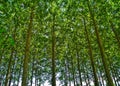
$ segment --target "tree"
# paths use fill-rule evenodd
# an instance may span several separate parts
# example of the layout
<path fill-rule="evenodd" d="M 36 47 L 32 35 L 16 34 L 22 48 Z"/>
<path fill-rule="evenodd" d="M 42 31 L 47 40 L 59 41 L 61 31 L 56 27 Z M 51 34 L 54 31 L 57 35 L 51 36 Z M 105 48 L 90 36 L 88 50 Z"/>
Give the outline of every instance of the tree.
<path fill-rule="evenodd" d="M 33 26 L 32 25 L 33 21 L 34 11 L 33 7 L 31 7 L 30 20 L 28 27 L 28 28 L 26 36 L 26 41 L 25 54 L 23 66 L 23 70 L 22 81 L 22 86 L 27 86 L 27 82 L 28 72 L 28 68 L 29 58 L 29 54 L 30 50 L 29 52 L 30 48 L 30 44 L 31 36 L 32 28 Z"/>
<path fill-rule="evenodd" d="M 94 27 L 96 36 L 97 37 L 97 41 L 100 49 L 102 60 L 105 70 L 106 76 L 108 81 L 108 85 L 110 86 L 114 86 L 111 75 L 110 74 L 107 61 L 106 58 L 106 57 L 103 46 L 101 40 L 100 36 L 99 35 L 98 29 L 96 21 L 94 17 L 94 13 L 93 13 L 89 3 L 89 0 L 88 3 L 88 7 L 90 12 L 91 18 L 93 22 Z"/>

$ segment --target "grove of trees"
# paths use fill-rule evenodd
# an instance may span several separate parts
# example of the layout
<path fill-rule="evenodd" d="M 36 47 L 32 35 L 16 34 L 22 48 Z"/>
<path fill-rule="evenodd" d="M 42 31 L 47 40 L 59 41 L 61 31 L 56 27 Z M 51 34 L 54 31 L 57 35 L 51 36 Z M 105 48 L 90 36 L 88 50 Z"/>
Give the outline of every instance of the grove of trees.
<path fill-rule="evenodd" d="M 44 86 L 44 83 L 47 82 L 52 86 L 120 86 L 120 0 L 0 0 L 0 86 L 21 86 L 29 86 Z M 55 82 L 59 81 L 60 83 L 59 85 Z"/>

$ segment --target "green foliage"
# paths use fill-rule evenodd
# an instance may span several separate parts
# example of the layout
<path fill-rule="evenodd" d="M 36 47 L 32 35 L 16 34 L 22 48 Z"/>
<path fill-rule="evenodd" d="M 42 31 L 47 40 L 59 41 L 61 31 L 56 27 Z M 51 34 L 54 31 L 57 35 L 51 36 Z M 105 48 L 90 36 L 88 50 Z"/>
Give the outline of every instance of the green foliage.
<path fill-rule="evenodd" d="M 69 83 L 74 81 L 73 76 L 74 75 L 76 80 L 80 83 L 79 78 L 80 80 L 78 66 L 81 72 L 83 81 L 88 80 L 93 80 L 93 73 L 91 67 L 86 38 L 85 37 L 83 18 L 85 18 L 86 22 L 87 30 L 88 30 L 92 48 L 95 65 L 97 71 L 96 73 L 102 78 L 100 79 L 106 80 L 105 76 L 99 75 L 101 74 L 105 75 L 100 53 L 99 48 L 95 34 L 95 30 L 92 28 L 94 27 L 91 19 L 87 3 L 87 1 L 83 0 L 40 0 L 2 0 L 0 4 L 0 74 L 2 77 L 6 77 L 7 65 L 4 68 L 4 65 L 10 61 L 11 48 L 14 48 L 12 63 L 11 67 L 12 81 L 21 82 L 17 81 L 23 77 L 21 77 L 22 73 L 23 61 L 25 54 L 25 49 L 26 35 L 30 20 L 30 16 L 31 8 L 35 7 L 34 8 L 34 15 L 31 39 L 30 48 L 29 64 L 29 71 L 28 82 L 30 82 L 31 78 L 35 78 L 38 80 L 38 84 L 47 81 L 51 82 L 51 64 L 52 66 L 51 60 L 52 50 L 51 52 L 52 42 L 51 30 L 54 24 L 55 32 L 55 54 L 56 70 L 56 74 L 61 74 L 55 77 L 64 85 L 66 81 Z M 118 74 L 119 76 L 120 64 L 120 53 L 117 40 L 114 33 L 111 28 L 109 20 L 113 23 L 115 32 L 118 34 L 118 39 L 120 39 L 120 23 L 119 19 L 120 11 L 119 12 L 120 6 L 120 0 L 99 0 L 93 1 L 95 0 L 89 0 L 91 8 L 95 15 L 94 15 L 98 26 L 98 30 L 102 40 L 103 46 L 105 50 L 105 54 L 107 55 L 107 60 L 109 60 L 109 68 L 113 68 L 110 70 L 112 77 L 114 78 L 112 74 L 116 74 L 115 78 L 119 80 Z M 33 71 L 33 75 L 32 77 L 31 71 Z M 90 78 L 86 78 L 88 74 Z M 3 83 L 6 81 L 4 80 L 1 82 Z M 34 67 L 32 68 L 33 63 Z"/>

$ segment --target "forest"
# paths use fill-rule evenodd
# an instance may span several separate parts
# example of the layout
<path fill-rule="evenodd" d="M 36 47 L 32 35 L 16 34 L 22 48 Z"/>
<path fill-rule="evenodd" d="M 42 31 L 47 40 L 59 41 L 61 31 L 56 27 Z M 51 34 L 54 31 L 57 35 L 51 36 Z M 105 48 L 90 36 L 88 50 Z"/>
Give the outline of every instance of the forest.
<path fill-rule="evenodd" d="M 0 0 L 0 86 L 120 86 L 120 0 Z"/>

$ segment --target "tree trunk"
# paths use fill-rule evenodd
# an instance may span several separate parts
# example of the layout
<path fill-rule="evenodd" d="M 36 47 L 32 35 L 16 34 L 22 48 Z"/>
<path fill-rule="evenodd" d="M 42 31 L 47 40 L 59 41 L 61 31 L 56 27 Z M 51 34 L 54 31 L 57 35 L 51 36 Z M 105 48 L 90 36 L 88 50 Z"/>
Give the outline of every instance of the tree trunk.
<path fill-rule="evenodd" d="M 83 19 L 84 21 L 85 32 L 86 40 L 88 44 L 88 52 L 89 54 L 92 67 L 94 78 L 94 84 L 95 86 L 99 86 L 98 78 L 97 75 L 95 65 L 95 61 L 94 61 L 92 49 L 90 40 L 88 32 L 86 27 L 86 23 L 85 19 Z"/>
<path fill-rule="evenodd" d="M 22 66 L 23 65 L 20 65 L 20 68 L 18 74 L 17 82 L 17 86 L 19 86 L 20 79 Z M 19 59 L 21 60 L 20 64 L 23 64 L 21 63 L 23 62 L 22 59 Z"/>
<path fill-rule="evenodd" d="M 73 80 L 74 84 L 73 82 L 74 86 L 76 86 L 75 79 L 75 73 L 74 69 L 75 71 L 73 61 L 72 55 L 71 57 L 71 64 L 72 70 L 71 68 L 72 72 Z"/>
<path fill-rule="evenodd" d="M 52 86 L 56 86 L 56 80 L 55 67 L 55 25 L 54 27 L 55 23 L 54 25 L 55 15 L 53 15 L 53 25 L 51 29 L 51 34 L 52 32 L 51 36 L 52 34 Z"/>
<path fill-rule="evenodd" d="M 32 63 L 32 66 L 31 75 L 32 73 L 31 78 L 31 86 L 32 86 L 33 82 L 33 78 L 34 66 L 34 60 L 35 62 L 34 58 L 35 60 L 34 56 L 33 59 L 31 63 Z"/>
<path fill-rule="evenodd" d="M 76 56 L 77 60 L 77 67 L 79 75 L 79 80 L 80 86 L 82 86 L 82 82 L 81 71 L 80 66 L 81 68 L 80 63 L 80 58 L 77 46 L 78 44 L 76 42 L 76 54 L 77 58 Z M 76 34 L 77 34 L 77 33 L 76 32 Z"/>
<path fill-rule="evenodd" d="M 25 54 L 23 66 L 23 70 L 22 81 L 22 86 L 27 86 L 27 82 L 28 72 L 28 66 L 29 60 L 28 62 L 29 56 L 30 42 L 31 37 L 32 25 L 33 20 L 33 16 L 34 12 L 33 14 L 33 8 L 31 8 L 30 19 L 30 20 L 27 32 L 26 37 L 26 41 Z"/>
<path fill-rule="evenodd" d="M 71 76 L 70 78 L 71 74 L 70 73 L 70 69 L 69 62 L 67 60 L 67 64 L 68 74 L 69 82 L 69 86 L 71 86 Z"/>
<path fill-rule="evenodd" d="M 11 82 L 13 78 L 13 85 L 14 83 L 15 85 L 15 81 L 14 77 L 16 76 L 13 77 L 14 74 L 15 76 L 15 65 L 11 65 L 14 66 L 10 69 L 12 69 L 11 72 L 10 76 L 9 85 L 7 86 L 11 86 Z M 16 64 L 16 63 L 14 59 L 12 64 Z M 14 58 L 15 60 L 16 57 L 16 52 L 13 53 L 15 53 Z M 15 49 L 15 51 L 16 51 L 16 50 Z"/>
<path fill-rule="evenodd" d="M 8 65 L 7 73 L 6 73 L 5 86 L 9 86 L 9 80 L 11 77 L 11 67 L 13 63 L 13 59 L 15 48 L 14 50 L 14 46 L 12 46 L 11 51 L 10 59 Z M 16 38 L 15 40 L 16 34 L 16 24 L 15 27 L 13 34 L 13 38 L 15 42 Z"/>
<path fill-rule="evenodd" d="M 81 74 L 80 65 L 78 53 L 77 51 L 77 65 L 79 74 L 79 78 L 80 82 L 79 80 L 80 86 L 82 86 L 82 79 Z"/>
<path fill-rule="evenodd" d="M 94 27 L 96 36 L 97 37 L 97 41 L 99 46 L 102 59 L 103 65 L 105 70 L 106 78 L 107 76 L 108 85 L 110 86 L 114 86 L 113 81 L 111 75 L 109 71 L 109 67 L 107 62 L 106 57 L 103 46 L 101 40 L 100 35 L 99 37 L 98 27 L 96 21 L 94 17 L 94 13 L 93 13 L 89 3 L 89 0 L 88 3 L 88 7 L 90 12 L 91 18 L 93 22 Z"/>
<path fill-rule="evenodd" d="M 65 76 L 65 86 L 68 86 L 68 72 L 66 58 L 64 62 L 65 66 L 64 68 L 66 69 L 64 69 L 65 73 L 64 72 Z"/>
<path fill-rule="evenodd" d="M 118 43 L 119 49 L 120 47 L 120 40 L 118 34 L 117 34 L 113 24 L 110 20 L 110 22 L 111 28 L 113 32 Z"/>
<path fill-rule="evenodd" d="M 8 84 L 11 74 L 11 68 L 13 56 L 14 49 L 12 47 L 11 54 L 9 62 L 7 71 L 6 76 L 5 82 L 5 86 L 9 86 L 9 82 Z"/>

